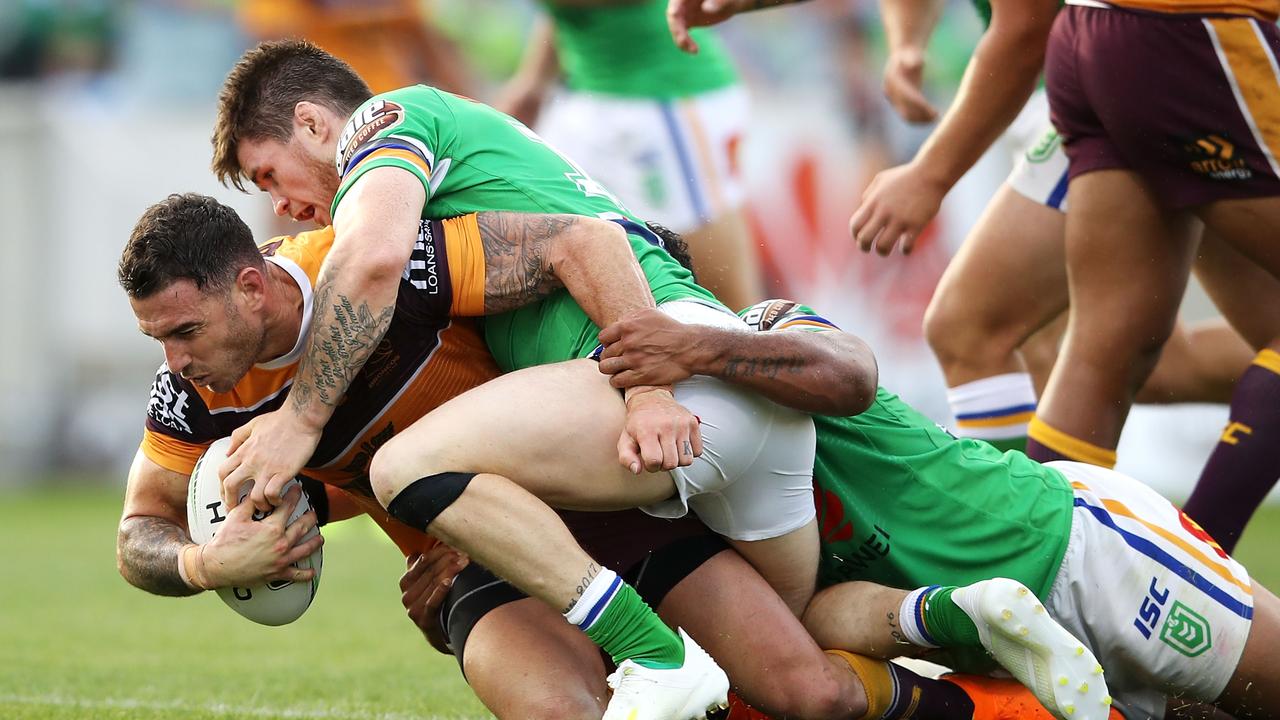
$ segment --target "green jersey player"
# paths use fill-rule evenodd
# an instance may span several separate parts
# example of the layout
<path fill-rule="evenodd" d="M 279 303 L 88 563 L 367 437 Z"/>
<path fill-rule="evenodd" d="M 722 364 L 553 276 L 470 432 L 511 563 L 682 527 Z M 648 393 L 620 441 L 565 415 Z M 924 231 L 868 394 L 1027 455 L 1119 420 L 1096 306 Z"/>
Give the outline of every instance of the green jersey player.
<path fill-rule="evenodd" d="M 855 417 L 814 417 L 818 432 L 814 481 L 822 511 L 822 588 L 810 606 L 805 622 L 821 645 L 894 655 L 911 646 L 963 645 L 978 629 L 955 611 L 968 599 L 947 587 L 922 587 L 906 596 L 886 635 L 873 630 L 885 620 L 860 615 L 869 588 L 860 579 L 908 588 L 930 581 L 960 584 L 995 575 L 1018 579 L 1044 600 L 1044 609 L 1095 652 L 1118 704 L 1128 717 L 1162 717 L 1167 694 L 1219 705 L 1231 712 L 1262 706 L 1274 713 L 1275 653 L 1280 605 L 1193 522 L 1145 485 L 1112 471 L 1080 463 L 1035 463 L 1016 451 L 1003 453 L 982 441 L 954 437 L 881 388 L 869 410 Z M 615 386 L 704 372 L 740 383 L 809 410 L 814 397 L 841 394 L 830 373 L 848 361 L 833 350 L 840 331 L 810 308 L 787 301 L 768 301 L 743 312 L 758 334 L 745 336 L 674 326 L 658 313 L 639 313 L 604 331 L 601 370 L 615 374 Z M 1054 677 L 1018 674 L 1017 661 L 1002 662 L 1030 685 L 1045 702 L 1085 702 L 1089 688 L 1058 686 Z M 971 657 L 951 656 L 957 668 L 974 669 Z M 1018 607 L 1010 607 L 1010 618 L 1020 623 Z"/>
<path fill-rule="evenodd" d="M 738 155 L 748 131 L 749 100 L 729 57 L 713 31 L 696 31 L 703 48 L 697 56 L 682 52 L 670 42 L 664 19 L 664 0 L 597 4 L 544 0 L 547 15 L 532 30 L 521 65 L 495 104 L 537 131 L 546 140 L 575 159 L 643 218 L 670 228 L 685 236 L 697 266 L 705 269 L 699 280 L 732 308 L 749 304 L 763 296 L 758 263 L 742 213 L 744 190 Z"/>
<path fill-rule="evenodd" d="M 485 329 L 490 349 L 506 369 L 576 358 L 594 346 L 595 328 L 657 301 L 691 321 L 740 328 L 742 323 L 697 286 L 607 191 L 521 124 L 480 104 L 419 85 L 375 97 L 345 63 L 302 41 L 264 43 L 245 55 L 224 84 L 215 139 L 215 171 L 239 185 L 248 180 L 272 195 L 278 213 L 334 225 L 335 240 L 316 285 L 313 321 L 286 405 L 235 431 L 232 457 L 222 467 L 225 489 L 257 478 L 250 499 L 259 506 L 278 502 L 279 488 L 309 458 L 321 427 L 354 375 L 373 354 L 389 320 L 402 277 L 439 291 L 450 314 L 490 315 Z M 799 613 L 815 588 L 817 531 L 812 505 L 803 497 L 810 484 L 812 423 L 806 418 L 731 388 L 687 382 L 679 405 L 665 386 L 628 390 L 620 439 L 609 465 L 628 474 L 631 482 L 610 484 L 618 493 L 602 498 L 598 473 L 536 474 L 520 463 L 508 469 L 509 445 L 499 454 L 474 435 L 461 444 L 481 455 L 472 465 L 454 455 L 418 453 L 428 420 L 464 416 L 476 396 L 463 394 L 377 450 L 369 478 L 379 499 L 398 518 L 458 546 L 486 543 L 485 565 L 579 623 L 593 602 L 613 619 L 593 623 L 599 643 L 620 659 L 642 651 L 606 715 L 623 717 L 643 699 L 637 689 L 649 674 L 675 671 L 670 682 L 654 676 L 660 701 L 646 705 L 640 717 L 697 713 L 723 702 L 716 689 L 724 677 L 699 649 L 687 657 L 680 639 L 653 624 L 653 612 L 632 602 L 615 606 L 608 573 L 599 573 L 578 547 L 550 553 L 551 573 L 535 571 L 492 549 L 536 533 L 537 501 L 510 484 L 511 479 L 564 506 L 587 509 L 650 506 L 653 512 L 679 516 L 692 507 L 709 526 L 731 539 Z M 617 218 L 624 256 L 571 265 L 539 237 L 496 245 L 465 229 L 452 240 L 431 236 L 429 218 L 494 208 Z M 523 401 L 513 380 L 502 403 L 507 414 L 538 414 L 541 408 Z M 695 460 L 705 441 L 742 465 Z M 450 539 L 445 525 L 463 516 L 485 520 L 457 525 L 471 537 Z M 530 520 L 519 530 L 498 509 L 523 508 Z M 754 462 L 775 447 L 786 450 L 776 462 Z M 720 438 L 700 434 L 698 417 Z M 691 668 L 695 679 L 676 677 Z"/>

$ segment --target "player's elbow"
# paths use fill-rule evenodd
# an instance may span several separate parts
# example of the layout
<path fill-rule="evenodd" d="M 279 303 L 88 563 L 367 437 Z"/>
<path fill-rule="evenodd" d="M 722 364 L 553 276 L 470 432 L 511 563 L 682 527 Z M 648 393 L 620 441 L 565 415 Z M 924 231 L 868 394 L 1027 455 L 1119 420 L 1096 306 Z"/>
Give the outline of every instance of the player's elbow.
<path fill-rule="evenodd" d="M 625 230 L 617 223 L 596 218 L 566 215 L 558 217 L 564 218 L 566 231 L 553 234 L 549 257 L 552 267 L 562 268 L 571 266 L 581 268 L 616 262 L 620 259 L 635 262 Z"/>
<path fill-rule="evenodd" d="M 828 398 L 832 406 L 825 414 L 839 416 L 848 416 L 860 414 L 869 408 L 874 401 L 878 386 L 878 367 L 873 353 L 868 345 L 858 338 L 849 335 L 834 351 L 833 366 L 838 369 L 837 380 L 833 385 L 836 390 Z"/>

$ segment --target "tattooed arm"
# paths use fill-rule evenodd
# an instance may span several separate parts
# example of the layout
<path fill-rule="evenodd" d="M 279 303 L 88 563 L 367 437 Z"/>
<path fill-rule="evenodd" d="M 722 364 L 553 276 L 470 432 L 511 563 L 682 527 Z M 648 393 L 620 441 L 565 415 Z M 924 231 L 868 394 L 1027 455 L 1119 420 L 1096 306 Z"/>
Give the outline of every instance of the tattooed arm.
<path fill-rule="evenodd" d="M 277 522 L 254 522 L 249 504 L 231 511 L 215 538 L 203 546 L 191 541 L 186 525 L 186 501 L 188 476 L 161 467 L 139 451 L 130 469 L 122 519 L 118 528 L 117 563 L 119 572 L 132 585 L 153 594 L 169 596 L 188 596 L 204 590 L 233 585 L 253 585 L 276 579 L 307 580 L 315 571 L 296 571 L 291 564 L 315 551 L 323 541 L 319 535 L 300 544 L 299 539 L 315 525 L 314 515 L 310 513 L 287 528 L 283 525 L 288 512 L 276 513 Z M 188 582 L 179 573 L 179 563 L 183 563 Z"/>
<path fill-rule="evenodd" d="M 604 327 L 630 314 L 655 307 L 651 292 L 624 230 L 616 223 L 583 216 L 488 212 L 477 215 L 486 266 L 485 313 L 498 313 L 527 304 L 564 286 L 597 326 Z M 689 465 L 702 450 L 697 418 L 675 401 L 668 383 L 633 383 L 625 388 L 627 419 L 618 445 L 620 462 L 636 473 Z"/>
<path fill-rule="evenodd" d="M 603 327 L 636 310 L 654 306 L 654 301 L 646 279 L 632 251 L 625 231 L 615 222 L 574 215 L 545 215 L 503 212 L 481 212 L 477 216 L 485 260 L 485 314 L 496 314 L 526 305 L 562 287 L 566 288 L 597 326 Z"/>
<path fill-rule="evenodd" d="M 877 364 L 869 347 L 857 337 L 840 331 L 814 332 L 754 332 L 682 324 L 657 310 L 638 313 L 602 330 L 599 340 L 606 345 L 600 361 L 601 372 L 612 375 L 611 382 L 616 388 L 638 383 L 675 382 L 695 374 L 708 375 L 748 388 L 780 404 L 816 414 L 846 416 L 863 412 L 874 399 L 878 380 Z"/>
<path fill-rule="evenodd" d="M 232 434 L 231 456 L 218 468 L 223 481 L 223 497 L 229 507 L 235 506 L 238 488 L 246 481 L 255 480 L 249 501 L 260 510 L 279 505 L 284 484 L 297 475 L 314 452 L 323 429 L 354 378 L 380 342 L 391 321 L 402 271 L 410 256 L 418 233 L 421 211 L 426 199 L 424 187 L 411 173 L 389 166 L 368 171 L 348 192 L 334 219 L 335 240 L 323 263 L 316 285 L 310 329 L 286 404 L 281 409 L 258 417 Z"/>

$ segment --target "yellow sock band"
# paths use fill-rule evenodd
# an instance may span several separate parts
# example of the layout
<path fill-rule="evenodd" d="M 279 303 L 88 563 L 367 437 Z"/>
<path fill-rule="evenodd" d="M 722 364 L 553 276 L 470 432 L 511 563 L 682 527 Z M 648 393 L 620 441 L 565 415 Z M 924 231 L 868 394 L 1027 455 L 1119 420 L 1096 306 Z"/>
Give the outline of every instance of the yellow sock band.
<path fill-rule="evenodd" d="M 889 708 L 894 696 L 894 680 L 889 670 L 887 662 L 838 650 L 824 650 L 827 655 L 841 660 L 848 665 L 861 682 L 867 699 L 867 711 L 859 720 L 879 720 Z"/>
<path fill-rule="evenodd" d="M 1070 435 L 1050 426 L 1037 416 L 1031 420 L 1028 429 L 1028 437 L 1059 454 L 1072 460 L 1112 469 L 1116 463 L 1116 452 L 1093 444 Z"/>
<path fill-rule="evenodd" d="M 1251 364 L 1259 366 L 1280 375 L 1280 353 L 1270 349 L 1264 349 L 1258 353 Z"/>

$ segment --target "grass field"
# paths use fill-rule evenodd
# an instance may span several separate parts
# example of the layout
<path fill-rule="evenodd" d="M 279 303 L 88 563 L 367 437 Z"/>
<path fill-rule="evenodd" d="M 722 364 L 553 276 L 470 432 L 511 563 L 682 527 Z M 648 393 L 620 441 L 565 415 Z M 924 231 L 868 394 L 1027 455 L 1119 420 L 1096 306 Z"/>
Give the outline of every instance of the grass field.
<path fill-rule="evenodd" d="M 462 681 L 453 660 L 432 651 L 403 615 L 395 583 L 403 566 L 396 550 L 382 540 L 372 525 L 349 523 L 326 530 L 324 576 L 315 603 L 302 619 L 284 628 L 259 627 L 235 614 L 212 593 L 180 600 L 152 597 L 125 584 L 114 569 L 114 539 L 120 492 L 93 487 L 0 495 L 0 719 L 39 720 L 74 718 L 311 718 L 330 719 L 489 718 Z M 1262 511 L 1241 546 L 1239 556 L 1263 584 L 1280 588 L 1280 507 Z"/>

